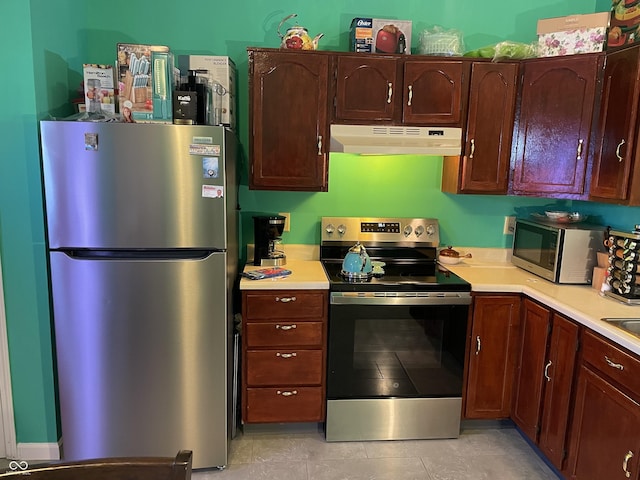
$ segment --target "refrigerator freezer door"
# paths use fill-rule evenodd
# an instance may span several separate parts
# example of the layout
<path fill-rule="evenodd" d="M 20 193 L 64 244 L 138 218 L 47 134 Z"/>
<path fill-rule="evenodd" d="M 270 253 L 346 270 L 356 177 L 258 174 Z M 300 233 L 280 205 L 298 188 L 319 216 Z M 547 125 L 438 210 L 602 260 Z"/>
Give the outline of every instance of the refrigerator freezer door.
<path fill-rule="evenodd" d="M 226 174 L 225 168 L 236 169 L 232 158 L 225 162 L 226 144 L 236 139 L 223 127 L 55 121 L 42 121 L 41 126 L 44 183 L 50 248 L 132 249 L 139 248 L 227 248 L 228 228 L 226 218 L 233 217 L 237 202 L 234 171 Z M 230 145 L 229 152 L 235 152 L 235 145 Z"/>
<path fill-rule="evenodd" d="M 173 456 L 180 448 L 194 451 L 194 469 L 225 465 L 231 426 L 229 381 L 232 377 L 229 369 L 233 339 L 232 318 L 227 302 L 226 275 L 226 253 L 218 252 L 198 260 L 92 260 L 71 258 L 62 252 L 51 252 L 51 271 L 64 458 L 71 459 L 128 456 Z"/>

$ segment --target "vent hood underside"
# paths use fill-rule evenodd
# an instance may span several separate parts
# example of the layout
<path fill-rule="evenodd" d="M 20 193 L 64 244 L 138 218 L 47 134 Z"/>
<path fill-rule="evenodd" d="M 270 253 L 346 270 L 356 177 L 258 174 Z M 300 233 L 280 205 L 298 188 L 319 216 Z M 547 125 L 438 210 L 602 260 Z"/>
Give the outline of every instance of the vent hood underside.
<path fill-rule="evenodd" d="M 331 125 L 331 137 L 330 152 L 374 154 L 407 154 L 430 155 L 461 155 L 461 147 L 462 129 L 453 127 L 426 127 L 347 125 Z"/>

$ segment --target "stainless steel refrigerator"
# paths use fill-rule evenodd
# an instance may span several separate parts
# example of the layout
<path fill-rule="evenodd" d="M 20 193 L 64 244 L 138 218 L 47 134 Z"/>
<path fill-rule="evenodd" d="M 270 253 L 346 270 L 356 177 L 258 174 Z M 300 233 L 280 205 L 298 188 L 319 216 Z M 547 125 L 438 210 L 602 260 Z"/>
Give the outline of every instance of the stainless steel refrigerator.
<path fill-rule="evenodd" d="M 222 127 L 55 121 L 42 121 L 41 126 L 42 158 L 62 437 L 63 459 L 122 456 L 174 456 L 179 449 L 192 449 L 194 469 L 226 465 L 233 419 L 233 331 L 232 290 L 238 268 L 237 225 L 236 141 L 234 134 Z"/>

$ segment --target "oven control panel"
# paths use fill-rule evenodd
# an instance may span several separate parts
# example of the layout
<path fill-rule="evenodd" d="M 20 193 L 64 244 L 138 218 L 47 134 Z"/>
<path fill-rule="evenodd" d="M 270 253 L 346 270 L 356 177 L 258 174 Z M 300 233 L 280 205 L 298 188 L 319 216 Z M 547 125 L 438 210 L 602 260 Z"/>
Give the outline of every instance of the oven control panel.
<path fill-rule="evenodd" d="M 393 218 L 349 217 L 323 217 L 321 221 L 321 242 L 339 241 L 352 242 L 386 242 L 420 244 L 427 246 L 439 246 L 439 228 L 437 219 L 429 218 Z"/>

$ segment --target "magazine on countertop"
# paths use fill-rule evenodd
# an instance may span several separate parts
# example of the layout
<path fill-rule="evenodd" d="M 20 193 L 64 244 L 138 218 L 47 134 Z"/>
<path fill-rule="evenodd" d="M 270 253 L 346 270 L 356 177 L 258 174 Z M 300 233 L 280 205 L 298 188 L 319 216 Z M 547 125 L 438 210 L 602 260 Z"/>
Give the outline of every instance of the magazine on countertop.
<path fill-rule="evenodd" d="M 280 267 L 270 267 L 244 272 L 242 272 L 242 276 L 254 280 L 258 280 L 268 278 L 281 277 L 289 275 L 292 273 L 291 271 Z"/>

